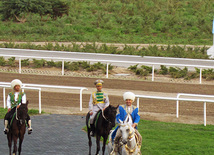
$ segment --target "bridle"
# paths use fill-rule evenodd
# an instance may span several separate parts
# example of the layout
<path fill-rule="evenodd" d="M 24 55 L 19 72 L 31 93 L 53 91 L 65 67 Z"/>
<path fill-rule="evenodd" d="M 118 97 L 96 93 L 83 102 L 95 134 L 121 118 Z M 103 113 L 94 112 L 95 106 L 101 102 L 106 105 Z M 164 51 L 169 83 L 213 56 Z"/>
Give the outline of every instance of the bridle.
<path fill-rule="evenodd" d="M 112 124 L 112 122 L 104 116 L 104 111 L 102 109 L 102 116 L 108 123 Z"/>

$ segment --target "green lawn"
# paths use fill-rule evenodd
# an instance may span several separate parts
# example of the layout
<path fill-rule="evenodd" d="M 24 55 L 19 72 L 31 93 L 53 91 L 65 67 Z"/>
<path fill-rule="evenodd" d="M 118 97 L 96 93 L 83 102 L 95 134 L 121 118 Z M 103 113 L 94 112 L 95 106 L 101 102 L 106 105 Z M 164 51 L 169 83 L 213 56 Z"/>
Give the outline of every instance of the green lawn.
<path fill-rule="evenodd" d="M 213 148 L 214 140 L 214 127 L 213 125 L 209 125 L 205 127 L 202 125 L 193 125 L 173 123 L 168 123 L 152 121 L 141 120 L 139 124 L 139 128 L 138 129 L 143 138 L 141 152 L 145 155 L 201 155 L 210 155 L 214 154 L 214 146 Z"/>
<path fill-rule="evenodd" d="M 138 130 L 142 136 L 142 144 L 141 151 L 143 155 L 213 155 L 214 153 L 214 146 L 213 148 L 214 140 L 214 126 L 212 125 L 208 125 L 205 127 L 202 125 L 195 125 L 175 123 L 168 123 L 155 121 L 141 120 L 140 121 L 138 126 Z M 86 125 L 83 129 L 83 130 L 87 130 Z"/>

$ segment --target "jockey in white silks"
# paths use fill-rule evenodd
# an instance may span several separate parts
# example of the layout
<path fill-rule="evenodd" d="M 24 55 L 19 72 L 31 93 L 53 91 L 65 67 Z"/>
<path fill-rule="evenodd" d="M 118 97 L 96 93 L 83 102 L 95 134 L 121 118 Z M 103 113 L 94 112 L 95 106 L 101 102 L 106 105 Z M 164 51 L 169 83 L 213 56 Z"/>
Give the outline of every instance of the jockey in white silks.
<path fill-rule="evenodd" d="M 90 97 L 89 106 L 90 120 L 90 124 L 92 131 L 91 136 L 94 136 L 95 127 L 94 124 L 94 120 L 96 115 L 99 110 L 103 110 L 107 107 L 109 106 L 109 99 L 107 94 L 103 91 L 102 90 L 102 86 L 104 82 L 101 80 L 96 80 L 94 83 L 96 86 L 97 91 L 93 92 Z"/>
<path fill-rule="evenodd" d="M 135 128 L 135 133 L 138 137 L 139 146 L 141 146 L 142 141 L 142 137 L 138 131 L 137 128 L 137 126 L 140 120 L 140 117 L 138 113 L 138 109 L 137 107 L 132 105 L 135 99 L 135 94 L 131 92 L 126 92 L 123 94 L 123 98 L 126 103 L 125 105 L 119 106 L 119 111 L 117 115 L 116 114 L 116 119 L 118 123 L 120 123 L 119 120 L 124 121 L 126 118 L 128 114 L 130 114 L 132 118 L 132 127 Z M 118 131 L 119 126 L 118 125 L 114 131 L 113 130 L 112 136 L 111 138 L 114 144 L 113 147 L 113 152 L 112 150 L 111 155 L 116 154 L 119 150 L 119 142 L 122 136 L 120 131 Z"/>
<path fill-rule="evenodd" d="M 9 94 L 7 98 L 7 105 L 8 111 L 5 116 L 4 119 L 5 129 L 4 127 L 4 132 L 6 135 L 9 131 L 8 126 L 9 120 L 14 113 L 15 113 L 17 107 L 18 109 L 22 102 L 22 104 L 26 104 L 26 94 L 22 92 L 21 93 L 22 82 L 18 79 L 14 79 L 11 83 L 11 87 L 13 91 L 9 93 Z M 32 132 L 32 130 L 30 117 L 27 113 L 27 117 L 26 119 L 28 127 L 28 134 L 31 134 Z"/>

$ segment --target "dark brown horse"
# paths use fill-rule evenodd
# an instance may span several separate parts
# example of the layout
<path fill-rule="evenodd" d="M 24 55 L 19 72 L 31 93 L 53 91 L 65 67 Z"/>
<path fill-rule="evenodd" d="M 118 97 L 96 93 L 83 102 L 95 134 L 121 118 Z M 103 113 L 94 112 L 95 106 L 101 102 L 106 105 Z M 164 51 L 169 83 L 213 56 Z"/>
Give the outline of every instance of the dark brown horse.
<path fill-rule="evenodd" d="M 19 155 L 21 154 L 21 148 L 24 137 L 24 136 L 26 129 L 26 125 L 25 121 L 27 116 L 28 108 L 28 100 L 26 104 L 21 104 L 19 108 L 16 110 L 16 114 L 14 116 L 12 123 L 10 123 L 9 133 L 8 131 L 7 135 L 9 151 L 9 155 L 11 155 L 12 140 L 13 141 L 14 141 L 13 151 L 13 155 L 17 155 L 17 142 L 19 138 L 19 144 L 18 151 Z"/>
<path fill-rule="evenodd" d="M 102 149 L 103 155 L 104 155 L 105 151 L 106 142 L 110 131 L 115 125 L 115 120 L 118 106 L 116 107 L 112 107 L 114 106 L 109 105 L 102 113 L 101 110 L 97 113 L 97 116 L 95 116 L 95 127 L 96 141 L 97 147 L 96 151 L 96 155 L 98 155 L 100 150 L 100 141 L 101 135 L 103 138 L 103 145 Z M 91 132 L 91 129 L 88 124 L 89 122 L 90 115 L 89 112 L 86 116 L 86 122 L 88 135 L 89 143 L 89 155 L 91 155 L 91 148 L 92 144 L 90 132 Z M 101 113 L 99 114 L 100 111 Z"/>

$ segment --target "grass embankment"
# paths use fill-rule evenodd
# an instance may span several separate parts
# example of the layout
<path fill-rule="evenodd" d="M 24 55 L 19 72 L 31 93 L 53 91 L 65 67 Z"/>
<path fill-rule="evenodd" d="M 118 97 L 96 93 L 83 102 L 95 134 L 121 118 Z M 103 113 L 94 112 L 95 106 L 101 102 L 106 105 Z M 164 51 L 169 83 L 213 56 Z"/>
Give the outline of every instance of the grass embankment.
<path fill-rule="evenodd" d="M 142 154 L 147 155 L 203 155 L 209 155 L 214 154 L 214 149 L 213 145 L 214 141 L 214 126 L 212 125 L 208 125 L 205 127 L 202 125 L 195 125 L 175 123 L 169 123 L 153 121 L 144 120 L 140 120 L 139 127 L 138 125 L 138 130 L 142 136 L 142 145 L 141 150 Z M 82 130 L 87 130 L 85 125 Z"/>
<path fill-rule="evenodd" d="M 189 44 L 212 45 L 212 23 L 214 12 L 213 8 L 214 4 L 211 0 L 179 0 L 181 1 L 173 0 L 134 0 L 87 0 L 83 1 L 75 0 L 71 0 L 69 14 L 55 20 L 45 17 L 42 19 L 48 19 L 45 21 L 41 21 L 41 17 L 37 14 L 30 13 L 25 23 L 19 23 L 12 21 L 0 21 L 0 32 L 1 40 L 16 41 L 68 41 L 93 42 L 126 43 L 151 43 L 174 44 Z"/>
<path fill-rule="evenodd" d="M 31 115 L 35 115 L 39 114 L 39 110 L 32 109 L 28 109 L 28 114 Z M 0 119 L 3 119 L 6 113 L 7 113 L 7 109 L 1 108 L 0 109 Z M 43 111 L 42 113 L 44 113 Z"/>

